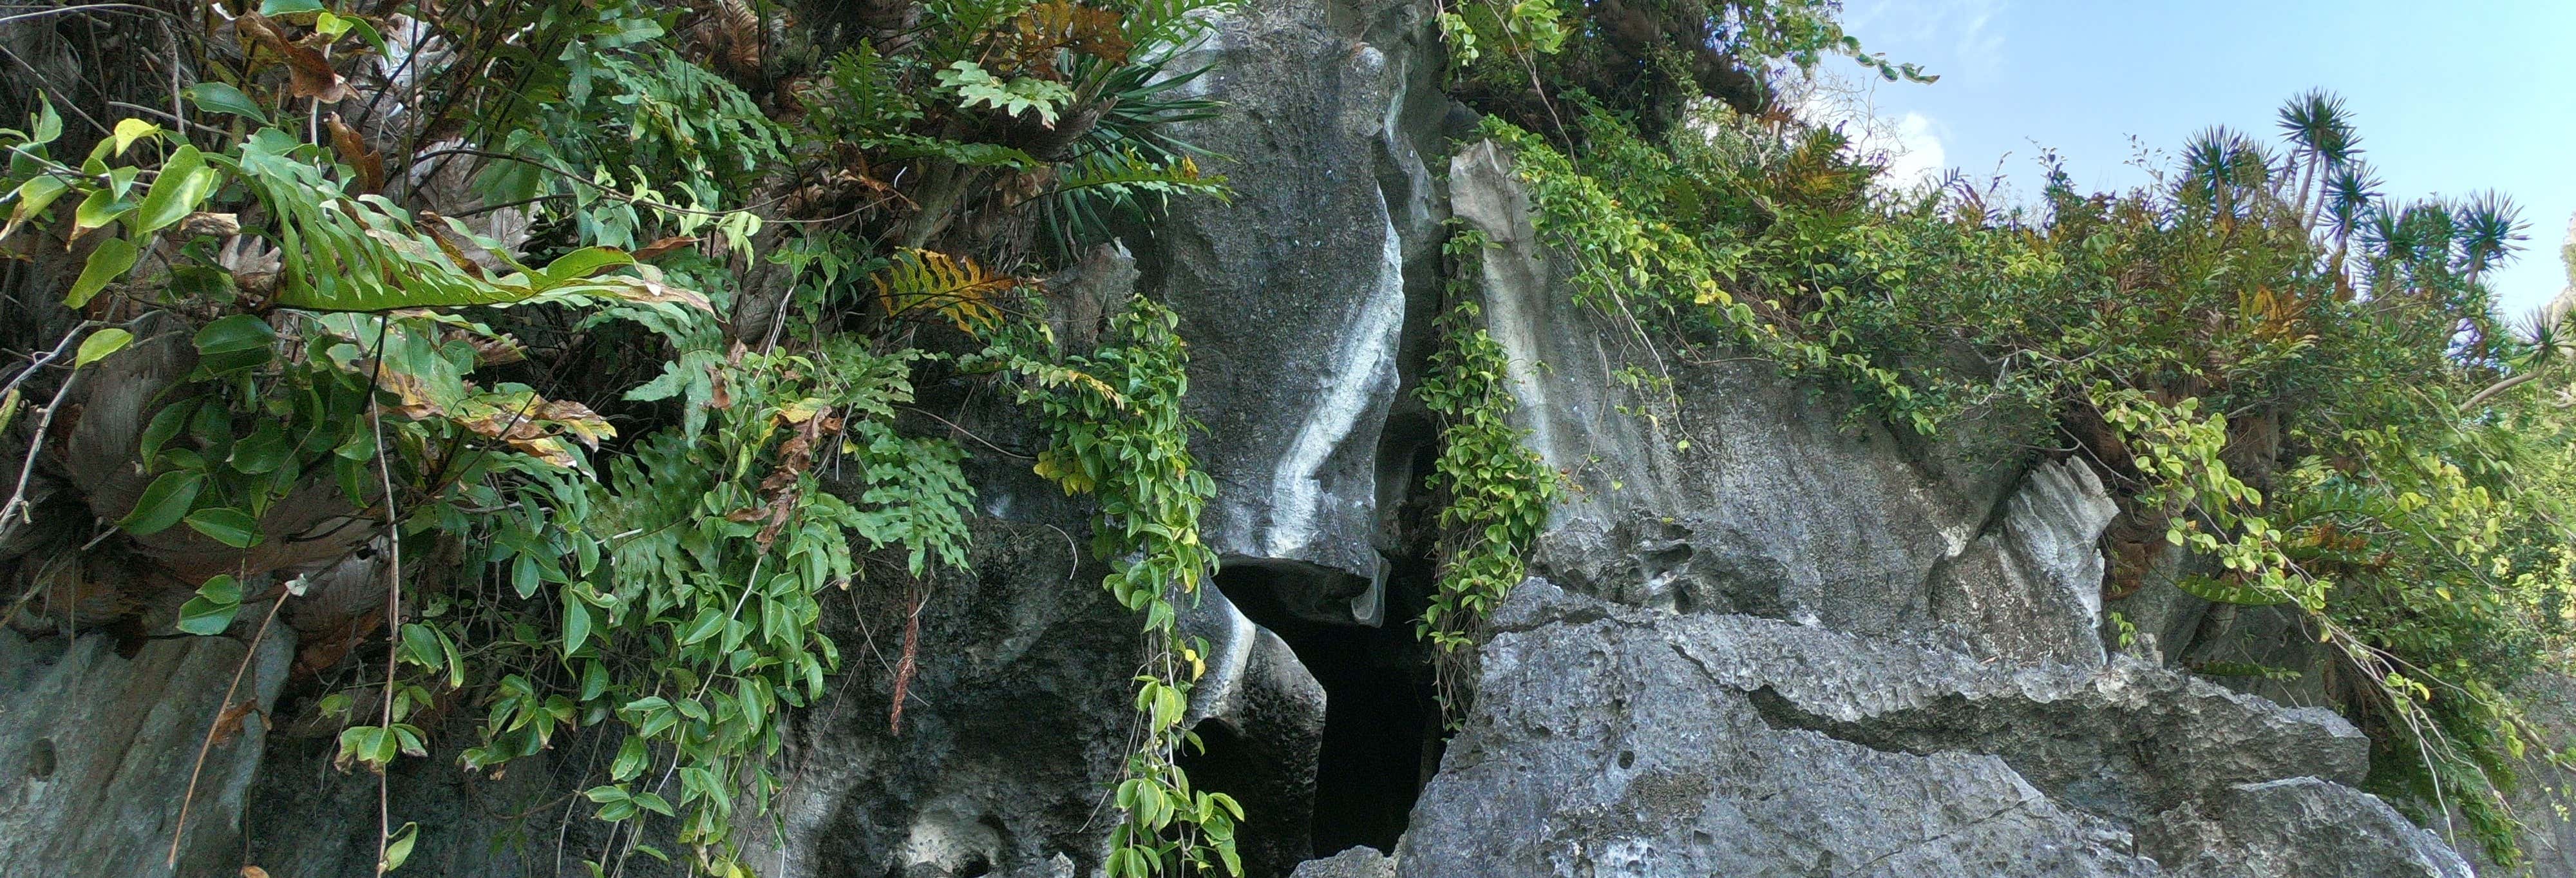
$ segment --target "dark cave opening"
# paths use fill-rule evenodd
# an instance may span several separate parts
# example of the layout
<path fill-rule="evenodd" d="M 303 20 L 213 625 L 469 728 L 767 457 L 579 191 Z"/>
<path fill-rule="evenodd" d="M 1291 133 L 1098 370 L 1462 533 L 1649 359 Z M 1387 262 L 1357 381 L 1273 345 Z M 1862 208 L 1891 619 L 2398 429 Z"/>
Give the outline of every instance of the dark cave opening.
<path fill-rule="evenodd" d="M 1391 852 L 1426 781 L 1437 768 L 1444 742 L 1427 648 L 1415 638 L 1411 622 L 1426 606 L 1432 571 L 1428 560 L 1393 559 L 1388 576 L 1386 603 L 1379 627 L 1318 622 L 1290 611 L 1282 597 L 1282 588 L 1298 588 L 1296 574 L 1260 564 L 1229 564 L 1216 575 L 1219 587 L 1246 616 L 1282 638 L 1326 692 L 1326 719 L 1318 760 L 1311 826 L 1313 856 L 1327 856 L 1360 844 Z M 1218 755 L 1219 741 L 1210 741 L 1210 756 Z"/>

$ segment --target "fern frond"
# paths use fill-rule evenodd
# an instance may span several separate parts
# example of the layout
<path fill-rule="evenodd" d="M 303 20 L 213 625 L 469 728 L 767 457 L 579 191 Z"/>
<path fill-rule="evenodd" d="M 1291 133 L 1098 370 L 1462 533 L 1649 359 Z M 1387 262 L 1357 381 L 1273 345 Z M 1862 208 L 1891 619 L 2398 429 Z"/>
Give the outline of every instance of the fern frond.
<path fill-rule="evenodd" d="M 991 303 L 990 296 L 1020 286 L 1020 278 L 992 273 L 972 260 L 921 249 L 904 248 L 884 268 L 869 278 L 888 317 L 898 318 L 929 309 L 949 318 L 962 332 L 974 333 L 1001 320 L 1001 312 Z"/>

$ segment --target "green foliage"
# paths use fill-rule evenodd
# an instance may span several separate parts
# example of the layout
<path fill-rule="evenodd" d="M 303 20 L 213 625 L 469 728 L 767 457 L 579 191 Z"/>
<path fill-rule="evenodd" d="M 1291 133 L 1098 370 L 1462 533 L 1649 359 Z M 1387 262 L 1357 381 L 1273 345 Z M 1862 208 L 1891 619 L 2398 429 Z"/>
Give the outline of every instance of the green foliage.
<path fill-rule="evenodd" d="M 2276 155 L 2244 135 L 2212 130 L 2185 146 L 2180 167 L 2139 191 L 2081 196 L 2057 173 L 2034 208 L 2006 209 L 1971 191 L 1898 193 L 1872 184 L 1877 169 L 1851 161 L 1837 133 L 1762 122 L 1704 103 L 1690 122 L 1649 137 L 1611 111 L 1574 99 L 1573 153 L 1495 120 L 1485 130 L 1513 150 L 1551 256 L 1563 260 L 1578 298 L 1683 344 L 1721 344 L 1851 388 L 1870 413 L 1927 434 L 1972 411 L 2032 412 L 2053 421 L 2107 477 L 2128 514 L 2189 551 L 2182 589 L 2210 601 L 2291 606 L 2351 674 L 2332 676 L 2339 701 L 2377 741 L 2374 785 L 2408 803 L 2457 807 L 2499 861 L 2513 861 L 2513 822 L 2501 799 L 2529 737 L 2505 685 L 2568 652 L 2569 534 L 2563 527 L 2565 442 L 2574 426 L 2562 411 L 2496 388 L 2508 370 L 2543 368 L 2553 357 L 2499 329 L 2479 273 L 2510 252 L 2516 229 L 2509 204 L 2390 203 L 2370 193 L 2350 125 L 2331 99 L 2293 101 L 2290 150 Z M 2472 398 L 2493 407 L 2463 416 L 2454 401 Z"/>
<path fill-rule="evenodd" d="M 839 661 L 838 647 L 815 631 L 822 594 L 864 578 L 853 550 L 900 549 L 916 576 L 933 564 L 964 565 L 963 510 L 969 501 L 954 443 L 899 437 L 890 427 L 895 405 L 910 401 L 906 354 L 873 355 L 854 343 L 834 342 L 807 353 L 746 354 L 727 374 L 732 398 L 694 439 L 672 429 L 652 435 L 612 462 L 604 485 L 566 472 L 542 471 L 515 488 L 469 487 L 460 502 L 513 510 L 475 522 L 449 507 L 442 527 L 480 535 L 518 598 L 551 608 L 560 638 L 516 643 L 528 664 L 509 668 L 465 765 L 474 769 L 541 752 L 564 727 L 612 722 L 628 730 L 606 784 L 587 791 L 602 820 L 629 821 L 650 813 L 677 819 L 677 840 L 697 850 L 700 868 L 719 875 L 734 867 L 737 798 L 763 812 L 778 784 L 763 762 L 780 747 L 780 715 L 815 699 Z M 843 483 L 824 491 L 817 460 L 844 457 Z M 443 669 L 435 653 L 405 653 L 430 673 Z M 458 638 L 485 623 L 467 619 L 439 630 Z M 569 686 L 547 695 L 535 680 L 562 678 Z"/>
<path fill-rule="evenodd" d="M 1699 102 L 1714 99 L 1747 113 L 1775 110 L 1774 72 L 1812 73 L 1829 56 L 1848 57 L 1889 81 L 1930 82 L 1937 79 L 1916 65 L 1894 62 L 1868 50 L 1841 26 L 1839 0 L 1625 0 L 1454 0 L 1442 3 L 1437 16 L 1449 53 L 1454 90 L 1478 109 L 1563 142 L 1577 142 L 1583 134 L 1567 128 L 1566 102 L 1590 101 L 1614 108 L 1657 134 L 1687 121 Z"/>
<path fill-rule="evenodd" d="M 210 77 L 180 92 L 197 117 L 171 129 L 128 118 L 76 163 L 52 158 L 65 129 L 50 105 L 0 141 L 10 149 L 0 243 L 30 253 L 36 235 L 90 254 L 65 303 L 99 317 L 159 309 L 195 327 L 196 366 L 152 413 L 138 461 L 153 478 L 121 525 L 130 536 L 216 547 L 176 624 L 197 635 L 221 632 L 306 552 L 385 551 L 393 587 L 379 669 L 334 669 L 322 713 L 341 723 L 339 764 L 384 773 L 396 759 L 425 757 L 457 705 L 476 712 L 461 761 L 490 772 L 591 728 L 616 750 L 585 797 L 612 826 L 606 858 L 664 854 L 641 839 L 667 833 L 705 875 L 748 876 L 737 839 L 769 807 L 784 712 L 812 703 L 840 656 L 816 626 L 829 590 L 916 584 L 964 567 L 970 499 L 957 444 L 896 429 L 916 371 L 949 344 L 920 322 L 854 320 L 869 297 L 890 317 L 937 313 L 962 334 L 999 333 L 1035 249 L 1064 253 L 1181 195 L 1224 195 L 1168 126 L 1213 115 L 1214 103 L 1182 92 L 1200 73 L 1163 67 L 1209 28 L 1207 0 L 932 2 L 895 50 L 860 43 L 814 69 L 815 47 L 775 37 L 772 5 L 691 24 L 675 6 L 631 0 L 543 0 L 518 4 L 401 4 L 360 14 L 321 2 L 272 3 L 235 21 L 248 54 L 172 61 Z M 1224 795 L 1192 790 L 1171 760 L 1198 653 L 1172 636 L 1174 609 L 1214 564 L 1194 530 L 1211 485 L 1187 458 L 1181 354 L 1168 312 L 1120 323 L 1129 343 L 1068 364 L 1022 361 L 1071 445 L 1056 458 L 1100 494 L 1113 591 L 1148 621 L 1157 662 L 1140 681 L 1137 708 L 1153 729 L 1116 795 L 1126 814 L 1118 874 L 1235 868 L 1231 837 L 1242 810 Z M 393 11 L 409 18 L 440 62 L 376 97 L 363 90 Z M 347 512 L 329 540 L 269 531 L 301 506 Z M 87 368 L 134 341 L 126 329 L 91 332 L 74 360 Z M 388 822 L 383 869 L 399 867 L 425 828 Z M 785 316 L 764 335 L 716 320 L 749 304 Z M 368 100 L 357 128 L 328 113 L 343 92 Z M 476 229 L 525 228 L 525 238 L 481 238 Z"/>
<path fill-rule="evenodd" d="M 1183 728 L 1190 688 L 1204 669 L 1204 642 L 1183 642 L 1176 628 L 1179 601 L 1198 601 L 1198 588 L 1216 568 L 1217 558 L 1199 539 L 1198 518 L 1216 486 L 1188 451 L 1188 435 L 1198 426 L 1183 413 L 1187 358 L 1173 312 L 1151 300 L 1135 299 L 1114 319 L 1103 348 L 1091 355 L 1057 358 L 1043 324 L 1017 323 L 995 343 L 984 364 L 1021 375 L 1021 399 L 1042 413 L 1051 436 L 1034 469 L 1070 494 L 1090 494 L 1099 506 L 1092 530 L 1094 555 L 1111 560 L 1112 571 L 1102 584 L 1122 605 L 1143 616 L 1147 658 L 1135 701 L 1144 729 L 1113 797 L 1124 818 L 1112 833 L 1107 872 L 1112 877 L 1205 873 L 1221 866 L 1227 875 L 1242 873 L 1233 835 L 1244 810 L 1227 794 L 1195 789 L 1174 758 L 1183 746 L 1198 746 L 1195 734 Z"/>
<path fill-rule="evenodd" d="M 1432 601 L 1416 624 L 1417 635 L 1433 643 L 1440 666 L 1441 699 L 1452 723 L 1464 718 L 1471 652 L 1482 643 L 1482 621 L 1506 599 L 1525 574 L 1523 556 L 1534 544 L 1562 490 L 1563 476 L 1520 443 L 1524 432 L 1510 423 L 1516 405 L 1505 350 L 1476 323 L 1480 311 L 1472 301 L 1461 299 L 1441 320 L 1442 344 L 1415 394 L 1440 421 L 1440 453 L 1426 485 L 1441 496 L 1439 564 Z M 1448 256 L 1465 264 L 1481 258 L 1482 236 L 1463 231 L 1451 237 Z"/>

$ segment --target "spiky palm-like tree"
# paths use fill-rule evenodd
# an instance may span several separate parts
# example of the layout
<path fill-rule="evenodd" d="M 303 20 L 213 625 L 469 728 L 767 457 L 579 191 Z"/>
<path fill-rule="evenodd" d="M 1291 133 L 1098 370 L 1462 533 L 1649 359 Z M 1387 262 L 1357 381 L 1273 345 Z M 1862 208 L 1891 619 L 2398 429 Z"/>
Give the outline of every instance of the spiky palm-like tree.
<path fill-rule="evenodd" d="M 2278 126 L 2293 147 L 2287 166 L 2300 182 L 2295 199 L 2307 228 L 2313 229 L 2326 210 L 2325 186 L 2331 173 L 2349 164 L 2360 152 L 2359 139 L 2343 98 L 2322 89 L 2314 89 L 2291 98 L 2278 113 Z"/>
<path fill-rule="evenodd" d="M 2566 332 L 2565 321 L 2568 313 L 2563 302 L 2554 302 L 2550 305 L 2536 310 L 2523 319 L 2520 334 L 2526 350 L 2511 362 L 2516 374 L 2495 382 L 2477 392 L 2459 407 L 2463 414 L 2473 412 L 2505 391 L 2537 379 L 2549 371 L 2576 359 L 2576 340 Z"/>
<path fill-rule="evenodd" d="M 2351 237 L 2373 213 L 2374 204 L 2379 200 L 2381 181 L 2366 162 L 2352 161 L 2332 170 L 2321 190 L 2320 204 L 2325 205 L 2324 216 L 2332 221 L 2332 229 L 2338 258 L 2346 251 Z"/>
<path fill-rule="evenodd" d="M 2214 218 L 2235 215 L 2243 208 L 2246 194 L 2262 191 L 2270 179 L 2272 158 L 2261 145 L 2238 131 L 2224 127 L 2212 127 L 2196 133 L 2183 147 L 2184 171 L 2179 183 L 2181 195 L 2187 203 L 2206 205 Z"/>
<path fill-rule="evenodd" d="M 2521 220 L 2519 207 L 2502 194 L 2490 190 L 2475 194 L 2459 204 L 2454 218 L 2460 261 L 2464 268 L 2466 282 L 2474 287 L 2485 269 L 2509 258 L 2523 247 L 2519 242 L 2528 240 L 2528 224 Z"/>

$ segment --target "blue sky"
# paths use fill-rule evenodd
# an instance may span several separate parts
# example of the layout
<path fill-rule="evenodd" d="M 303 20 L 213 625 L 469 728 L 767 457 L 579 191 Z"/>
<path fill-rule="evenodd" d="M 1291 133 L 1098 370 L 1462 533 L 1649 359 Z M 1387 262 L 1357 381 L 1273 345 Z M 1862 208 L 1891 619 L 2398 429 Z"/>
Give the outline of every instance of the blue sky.
<path fill-rule="evenodd" d="M 2522 255 L 2492 281 L 2509 315 L 2546 303 L 2567 282 L 2557 254 L 2576 206 L 2576 3 L 2569 0 L 2481 0 L 2452 3 L 2311 0 L 2095 2 L 2084 0 L 1848 0 L 1845 26 L 1871 50 L 1923 65 L 1941 77 L 1935 85 L 1877 84 L 1869 100 L 1910 150 L 1895 163 L 1902 170 L 1956 166 L 1977 179 L 2002 170 L 2023 199 L 2036 195 L 2040 149 L 2055 149 L 2080 187 L 2121 190 L 2144 182 L 2131 135 L 2169 155 L 2191 132 L 2219 123 L 2272 138 L 2276 109 L 2291 95 L 2315 86 L 2340 92 L 2356 119 L 2364 149 L 2394 197 L 2500 190 L 2520 204 L 2532 238 Z M 1837 61 L 1829 72 L 1846 76 L 1859 69 Z"/>

